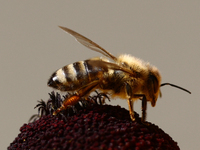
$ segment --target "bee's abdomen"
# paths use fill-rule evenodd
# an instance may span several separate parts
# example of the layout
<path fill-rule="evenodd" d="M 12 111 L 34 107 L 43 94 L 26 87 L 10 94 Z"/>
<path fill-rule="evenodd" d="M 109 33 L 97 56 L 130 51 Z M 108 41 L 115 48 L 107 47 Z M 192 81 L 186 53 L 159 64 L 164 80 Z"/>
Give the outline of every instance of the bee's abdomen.
<path fill-rule="evenodd" d="M 82 78 L 87 75 L 87 72 L 85 68 L 84 63 L 83 61 L 78 61 L 80 62 L 76 62 L 74 63 L 63 67 L 62 69 L 65 75 L 66 81 L 66 83 L 69 83 L 74 82 L 81 79 Z"/>
<path fill-rule="evenodd" d="M 63 84 L 66 86 L 66 90 L 72 91 L 70 90 L 76 90 L 81 87 L 90 83 L 91 81 L 98 80 L 98 75 L 102 73 L 102 69 L 104 69 L 99 66 L 94 65 L 91 60 L 84 60 L 86 61 L 82 61 L 76 62 L 72 64 L 65 66 L 61 69 L 57 71 L 57 76 L 59 72 L 62 72 L 64 76 L 65 79 Z"/>

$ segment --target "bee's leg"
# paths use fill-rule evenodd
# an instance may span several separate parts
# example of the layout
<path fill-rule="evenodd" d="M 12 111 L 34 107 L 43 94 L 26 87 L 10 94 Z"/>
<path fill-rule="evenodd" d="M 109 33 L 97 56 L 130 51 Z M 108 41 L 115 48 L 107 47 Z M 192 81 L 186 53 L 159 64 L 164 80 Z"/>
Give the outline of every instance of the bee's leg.
<path fill-rule="evenodd" d="M 67 98 L 65 99 L 62 104 L 60 108 L 59 108 L 53 112 L 53 115 L 57 115 L 59 113 L 63 110 L 65 110 L 68 106 L 73 105 L 79 101 L 80 97 L 79 96 L 75 94 L 76 95 L 71 96 L 73 97 Z"/>
<path fill-rule="evenodd" d="M 93 88 L 99 84 L 99 80 L 96 80 L 82 87 L 78 90 L 77 90 L 76 94 L 80 96 L 81 97 L 89 93 Z"/>
<path fill-rule="evenodd" d="M 141 121 L 144 123 L 146 121 L 146 117 L 147 103 L 146 96 L 144 95 L 142 99 L 142 116 Z"/>
<path fill-rule="evenodd" d="M 132 91 L 132 90 L 131 86 L 127 83 L 125 83 L 126 91 L 126 92 L 129 97 L 129 99 L 127 100 L 129 108 L 129 113 L 132 121 L 135 121 L 135 119 L 133 107 L 133 101 L 131 100 L 133 96 Z"/>
<path fill-rule="evenodd" d="M 53 115 L 57 115 L 59 113 L 63 110 L 65 110 L 68 106 L 72 106 L 76 104 L 80 99 L 81 97 L 89 93 L 94 87 L 98 85 L 99 81 L 97 80 L 98 81 L 94 81 L 90 83 L 89 84 L 82 87 L 72 96 L 70 98 L 66 98 L 63 102 L 60 108 L 58 108 L 55 112 L 54 110 Z"/>
<path fill-rule="evenodd" d="M 147 100 L 145 95 L 143 94 L 135 94 L 134 97 L 139 97 L 137 98 L 142 97 L 141 101 L 142 99 L 142 118 L 141 119 L 142 123 L 148 125 L 145 121 L 146 121 L 146 116 L 147 104 Z"/>
<path fill-rule="evenodd" d="M 135 121 L 135 118 L 133 108 L 133 102 L 130 97 L 127 101 L 128 103 L 129 109 L 129 113 L 132 121 Z"/>

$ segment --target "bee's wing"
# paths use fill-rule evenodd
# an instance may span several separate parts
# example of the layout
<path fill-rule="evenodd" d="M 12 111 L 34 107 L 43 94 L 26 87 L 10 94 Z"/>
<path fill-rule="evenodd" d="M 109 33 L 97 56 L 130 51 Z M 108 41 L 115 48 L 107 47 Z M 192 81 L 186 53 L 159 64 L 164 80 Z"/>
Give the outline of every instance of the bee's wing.
<path fill-rule="evenodd" d="M 119 70 L 129 74 L 130 76 L 135 77 L 136 75 L 135 73 L 128 69 L 120 66 L 114 63 L 110 62 L 108 62 L 100 60 L 88 60 L 88 64 L 94 66 L 105 69 L 106 70 L 108 69 Z"/>
<path fill-rule="evenodd" d="M 107 51 L 94 42 L 80 34 L 70 29 L 65 27 L 59 26 L 59 27 L 68 33 L 76 38 L 76 40 L 85 46 L 92 50 L 99 52 L 108 57 L 114 60 L 115 62 L 117 59 L 117 58 Z"/>

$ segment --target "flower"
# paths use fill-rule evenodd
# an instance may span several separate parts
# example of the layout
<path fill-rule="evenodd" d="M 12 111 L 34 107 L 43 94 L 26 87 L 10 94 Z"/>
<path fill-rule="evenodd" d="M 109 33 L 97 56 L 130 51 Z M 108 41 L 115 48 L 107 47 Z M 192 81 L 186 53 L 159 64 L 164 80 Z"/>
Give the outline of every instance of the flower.
<path fill-rule="evenodd" d="M 23 125 L 20 129 L 20 133 L 10 145 L 7 150 L 20 149 L 28 149 L 32 150 L 53 149 L 59 150 L 67 149 L 72 150 L 77 149 L 93 150 L 97 149 L 106 150 L 113 150 L 122 149 L 127 150 L 129 149 L 142 150 L 146 149 L 151 150 L 157 149 L 158 150 L 168 149 L 179 150 L 177 143 L 167 134 L 161 129 L 157 126 L 151 123 L 148 125 L 143 124 L 140 120 L 139 115 L 135 112 L 136 121 L 131 121 L 129 114 L 127 110 L 118 106 L 105 105 L 101 104 L 102 98 L 103 96 L 98 93 L 97 92 L 97 96 L 89 97 L 91 101 L 83 101 L 75 106 L 67 110 L 65 110 L 57 116 L 52 116 L 53 107 L 59 107 L 62 97 L 58 94 L 50 93 L 50 99 L 46 104 L 43 100 L 37 105 L 40 116 L 37 120 L 34 115 L 31 119 L 35 121 Z"/>

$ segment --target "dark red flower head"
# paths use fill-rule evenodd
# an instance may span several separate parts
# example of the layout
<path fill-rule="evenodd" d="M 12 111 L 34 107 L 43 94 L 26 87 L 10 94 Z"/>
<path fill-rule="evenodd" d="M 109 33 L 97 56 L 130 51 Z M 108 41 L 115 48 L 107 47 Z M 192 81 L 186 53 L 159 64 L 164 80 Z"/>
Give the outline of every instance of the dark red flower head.
<path fill-rule="evenodd" d="M 157 126 L 151 123 L 150 122 L 148 126 L 141 123 L 139 116 L 136 112 L 136 121 L 132 122 L 129 116 L 129 112 L 125 109 L 118 106 L 105 105 L 99 104 L 97 98 L 100 96 L 94 97 L 90 97 L 95 103 L 90 102 L 90 103 L 82 101 L 82 103 L 67 110 L 61 114 L 57 116 L 52 116 L 52 104 L 55 107 L 59 107 L 60 95 L 52 93 L 50 96 L 52 98 L 46 103 L 42 101 L 38 104 L 40 115 L 43 116 L 31 123 L 25 124 L 20 128 L 20 133 L 10 145 L 7 150 L 19 150 L 24 149 L 37 150 L 44 150 L 48 149 L 59 150 L 67 149 L 72 150 L 105 150 L 133 150 L 155 150 L 180 150 L 176 142 L 167 134 Z M 55 101 L 59 105 L 55 106 Z"/>

